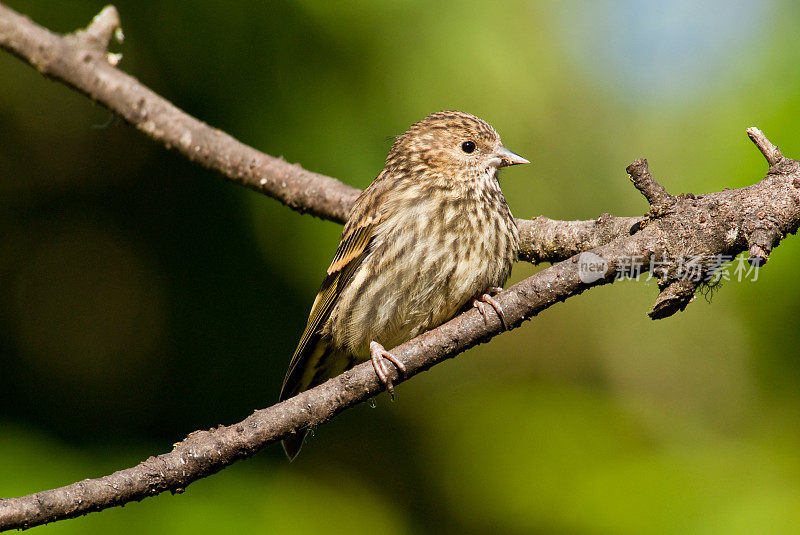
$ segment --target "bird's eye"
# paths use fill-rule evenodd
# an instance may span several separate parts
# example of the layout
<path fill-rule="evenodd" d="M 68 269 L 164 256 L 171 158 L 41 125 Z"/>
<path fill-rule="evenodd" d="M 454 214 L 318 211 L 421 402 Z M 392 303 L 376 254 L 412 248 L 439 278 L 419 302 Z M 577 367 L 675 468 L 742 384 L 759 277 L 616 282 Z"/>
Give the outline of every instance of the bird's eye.
<path fill-rule="evenodd" d="M 463 152 L 469 154 L 473 152 L 476 148 L 476 146 L 474 142 L 470 141 L 466 141 L 461 144 L 461 148 Z"/>

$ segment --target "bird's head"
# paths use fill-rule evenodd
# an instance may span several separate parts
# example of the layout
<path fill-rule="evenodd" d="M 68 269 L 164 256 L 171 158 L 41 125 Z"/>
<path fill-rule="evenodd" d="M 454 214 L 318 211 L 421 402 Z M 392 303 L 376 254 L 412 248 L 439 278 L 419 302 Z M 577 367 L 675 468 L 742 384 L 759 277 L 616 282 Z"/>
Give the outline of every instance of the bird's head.
<path fill-rule="evenodd" d="M 512 165 L 530 163 L 529 161 L 504 147 L 498 134 L 488 123 L 473 115 L 458 111 L 442 111 L 433 114 L 414 124 L 403 134 L 397 138 L 386 160 L 387 169 L 392 168 L 401 170 L 406 173 L 432 172 L 440 176 L 455 178 L 462 177 L 469 178 L 487 174 L 494 176 L 499 168 Z"/>

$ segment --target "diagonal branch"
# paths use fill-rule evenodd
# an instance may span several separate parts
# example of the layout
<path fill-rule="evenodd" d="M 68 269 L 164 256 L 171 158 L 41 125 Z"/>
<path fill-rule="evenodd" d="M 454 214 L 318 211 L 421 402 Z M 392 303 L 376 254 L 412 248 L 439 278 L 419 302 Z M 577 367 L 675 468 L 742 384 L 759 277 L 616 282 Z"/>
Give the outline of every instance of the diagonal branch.
<path fill-rule="evenodd" d="M 0 46 L 21 58 L 47 77 L 67 84 L 101 104 L 156 141 L 179 152 L 190 160 L 219 173 L 234 182 L 271 197 L 297 211 L 340 223 L 345 223 L 351 207 L 360 191 L 333 178 L 305 170 L 299 165 L 263 153 L 189 115 L 116 67 L 121 56 L 107 53 L 107 48 L 114 35 L 121 36 L 119 17 L 113 5 L 105 8 L 93 21 L 87 29 L 63 36 L 51 32 L 0 3 Z M 612 235 L 608 232 L 609 226 L 626 226 L 628 217 L 617 223 L 612 216 L 604 215 L 605 225 L 597 226 L 592 222 L 564 222 L 541 218 L 524 224 L 528 230 L 523 233 L 523 247 L 532 252 L 525 259 L 539 262 L 564 260 L 587 245 L 605 244 Z M 549 246 L 553 235 L 561 235 L 559 247 L 555 248 Z M 576 233 L 562 232 L 573 227 Z M 567 241 L 573 234 L 576 241 Z"/>
<path fill-rule="evenodd" d="M 747 134 L 753 142 L 762 153 L 766 159 L 770 167 L 771 168 L 779 164 L 784 158 L 777 146 L 773 145 L 759 129 L 755 127 L 751 127 L 747 129 Z"/>
<path fill-rule="evenodd" d="M 654 271 L 662 291 L 651 314 L 654 318 L 670 316 L 687 305 L 697 285 L 681 276 L 676 259 L 683 256 L 733 255 L 746 251 L 764 258 L 787 234 L 795 233 L 800 225 L 800 163 L 784 157 L 758 130 L 747 131 L 770 164 L 768 176 L 750 187 L 695 196 L 672 196 L 650 175 L 646 161 L 638 160 L 627 171 L 652 206 L 646 219 L 601 217 L 593 222 L 560 222 L 542 218 L 519 222 L 525 241 L 522 257 L 531 260 L 567 259 L 533 275 L 496 296 L 505 313 L 507 324 L 514 328 L 549 307 L 594 286 L 611 283 L 636 259 L 646 265 L 658 257 L 670 260 Z M 118 27 L 116 12 L 107 8 L 86 31 L 60 38 L 0 4 L 0 45 L 25 59 L 46 75 L 65 82 L 102 103 L 157 140 L 240 183 L 270 195 L 297 209 L 336 221 L 343 221 L 358 190 L 260 153 L 190 117 L 112 66 L 104 46 Z M 381 392 L 382 385 L 367 362 L 319 386 L 283 402 L 255 412 L 240 423 L 192 433 L 169 452 L 107 476 L 17 498 L 0 499 L 0 530 L 21 529 L 97 511 L 168 491 L 181 493 L 189 483 L 214 473 L 299 430 L 321 424 L 342 411 Z M 406 377 L 391 377 L 396 384 L 503 332 L 500 319 L 471 310 L 392 350 L 407 368 Z M 714 271 L 712 263 L 700 263 L 700 277 Z"/>
<path fill-rule="evenodd" d="M 25 528 L 108 508 L 168 491 L 179 494 L 193 481 L 217 472 L 235 461 L 250 457 L 263 448 L 299 430 L 322 424 L 340 412 L 378 394 L 383 388 L 370 363 L 364 363 L 331 380 L 288 400 L 258 411 L 237 424 L 192 433 L 170 452 L 150 458 L 136 466 L 105 476 L 26 496 L 0 500 L 0 530 Z M 787 159 L 784 171 L 768 176 L 752 186 L 694 197 L 677 197 L 675 203 L 690 203 L 661 218 L 649 220 L 641 230 L 556 264 L 529 277 L 496 296 L 505 313 L 507 324 L 513 329 L 551 306 L 595 286 L 613 282 L 633 258 L 652 259 L 670 251 L 676 254 L 694 253 L 698 247 L 715 254 L 734 254 L 748 250 L 748 236 L 768 214 L 781 236 L 796 232 L 800 223 L 800 184 L 800 162 Z M 391 367 L 392 381 L 398 383 L 501 333 L 504 329 L 499 319 L 492 316 L 485 318 L 473 308 L 441 326 L 395 348 L 392 353 L 406 365 L 407 373 L 403 378 Z M 603 265 L 598 278 L 588 281 L 584 269 L 587 256 Z M 666 297 L 658 310 L 659 318 L 679 310 Z M 668 281 L 661 295 L 669 293 L 672 285 L 686 282 L 672 274 L 659 274 Z"/>
<path fill-rule="evenodd" d="M 155 140 L 179 152 L 190 160 L 220 173 L 235 182 L 274 198 L 296 210 L 339 222 L 345 222 L 350 207 L 360 191 L 335 179 L 308 171 L 299 166 L 260 152 L 187 114 L 142 84 L 138 80 L 115 67 L 118 56 L 108 56 L 106 48 L 120 24 L 114 7 L 106 8 L 87 29 L 63 37 L 51 32 L 0 3 L 0 46 L 29 63 L 44 75 L 73 87 L 109 109 Z"/>

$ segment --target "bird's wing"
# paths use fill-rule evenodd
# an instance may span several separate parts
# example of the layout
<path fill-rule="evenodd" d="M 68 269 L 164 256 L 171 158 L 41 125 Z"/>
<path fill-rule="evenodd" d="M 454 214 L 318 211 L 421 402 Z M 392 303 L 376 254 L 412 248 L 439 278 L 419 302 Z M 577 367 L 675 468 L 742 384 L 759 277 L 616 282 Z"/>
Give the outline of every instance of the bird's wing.
<path fill-rule="evenodd" d="M 347 281 L 369 252 L 369 246 L 374 236 L 374 230 L 379 218 L 376 213 L 358 213 L 362 210 L 354 210 L 344 230 L 342 239 L 315 300 L 305 329 L 291 361 L 285 378 L 280 397 L 281 401 L 313 386 L 300 383 L 310 381 L 311 377 L 302 382 L 303 376 L 308 375 L 303 371 L 310 365 L 317 365 L 310 356 L 315 353 L 314 349 L 319 338 L 320 330 L 331 311 Z"/>

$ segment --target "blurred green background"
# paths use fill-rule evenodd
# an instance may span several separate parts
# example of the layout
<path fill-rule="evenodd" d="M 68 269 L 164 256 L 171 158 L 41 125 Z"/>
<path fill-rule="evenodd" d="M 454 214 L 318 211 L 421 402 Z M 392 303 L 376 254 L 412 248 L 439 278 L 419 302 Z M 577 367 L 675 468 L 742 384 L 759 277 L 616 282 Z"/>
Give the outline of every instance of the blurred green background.
<path fill-rule="evenodd" d="M 708 303 L 701 298 L 674 318 L 653 322 L 645 315 L 658 291 L 652 281 L 629 281 L 600 288 L 548 310 L 533 321 L 401 385 L 394 404 L 386 396 L 348 411 L 314 432 L 295 464 L 286 463 L 279 445 L 190 487 L 183 496 L 166 496 L 37 529 L 35 533 L 198 533 L 240 530 L 246 533 L 436 533 L 703 534 L 796 533 L 800 524 L 800 334 L 793 322 L 800 312 L 794 268 L 800 260 L 800 239 L 789 237 L 755 281 L 727 282 Z M 126 37 L 121 68 L 193 115 L 270 154 L 363 188 L 378 174 L 392 137 L 432 111 L 455 108 L 475 113 L 496 126 L 506 145 L 535 163 L 504 172 L 503 189 L 515 215 L 575 219 L 644 213 L 646 205 L 623 171 L 634 158 L 646 156 L 655 175 L 672 193 L 711 191 L 750 184 L 765 176 L 766 164 L 743 131 L 756 124 L 789 156 L 800 157 L 800 48 L 800 6 L 795 2 L 406 2 L 118 1 Z M 192 430 L 238 421 L 273 401 L 342 227 L 297 214 L 272 200 L 227 182 L 157 145 L 85 98 L 2 52 L 0 69 L 0 496 L 15 496 L 106 474 L 164 451 Z M 9 4 L 50 29 L 64 33 L 86 25 L 105 4 L 96 1 L 13 0 Z M 513 281 L 541 269 L 518 263 Z"/>

